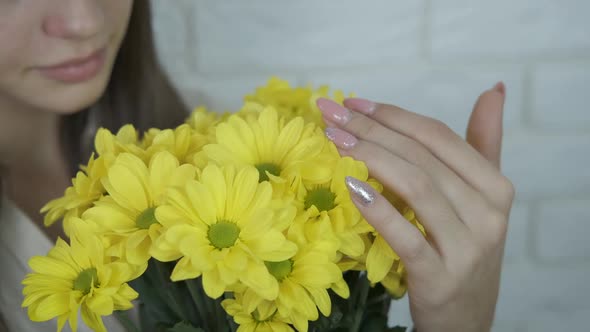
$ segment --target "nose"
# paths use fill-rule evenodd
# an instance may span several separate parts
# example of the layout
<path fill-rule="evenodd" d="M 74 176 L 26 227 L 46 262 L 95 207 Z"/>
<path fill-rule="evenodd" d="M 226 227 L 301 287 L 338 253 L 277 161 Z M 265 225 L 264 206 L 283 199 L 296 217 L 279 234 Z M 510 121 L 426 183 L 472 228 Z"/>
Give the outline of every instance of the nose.
<path fill-rule="evenodd" d="M 43 25 L 43 30 L 47 35 L 58 38 L 69 39 L 87 39 L 96 35 L 105 27 L 105 14 L 104 10 L 100 5 L 101 0 L 53 0 L 54 4 L 53 11 L 44 18 Z"/>

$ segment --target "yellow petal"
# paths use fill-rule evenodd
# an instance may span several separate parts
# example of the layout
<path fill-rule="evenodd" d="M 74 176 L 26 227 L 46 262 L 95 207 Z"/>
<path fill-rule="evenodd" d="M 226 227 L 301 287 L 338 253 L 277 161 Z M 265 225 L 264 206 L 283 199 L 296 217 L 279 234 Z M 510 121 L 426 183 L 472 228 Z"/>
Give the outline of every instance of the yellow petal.
<path fill-rule="evenodd" d="M 240 281 L 250 288 L 260 296 L 267 300 L 274 300 L 278 295 L 278 284 L 275 278 L 270 275 L 266 267 L 262 264 L 258 264 L 254 265 L 252 264 L 245 270 L 243 274 L 240 274 Z"/>
<path fill-rule="evenodd" d="M 32 321 L 46 321 L 62 315 L 68 313 L 69 309 L 69 293 L 57 293 L 49 295 L 40 301 L 34 304 L 29 307 L 29 316 Z"/>
<path fill-rule="evenodd" d="M 282 161 L 288 153 L 290 153 L 294 146 L 298 144 L 300 140 L 302 131 L 303 131 L 304 123 L 302 118 L 295 118 L 288 123 L 281 131 L 276 141 L 268 140 L 274 144 L 274 153 L 276 157 L 278 162 Z"/>
<path fill-rule="evenodd" d="M 155 154 L 150 161 L 149 168 L 149 177 L 150 189 L 152 190 L 156 200 L 162 195 L 164 194 L 169 182 L 169 178 L 174 174 L 179 165 L 178 161 L 169 151 L 163 151 Z"/>
<path fill-rule="evenodd" d="M 148 197 L 146 193 L 146 190 L 141 180 L 137 178 L 136 173 L 129 169 L 120 165 L 114 165 L 109 170 L 108 180 L 104 181 L 103 184 L 113 199 L 120 205 L 124 207 L 131 207 L 137 211 L 144 211 L 148 206 Z"/>
<path fill-rule="evenodd" d="M 213 269 L 203 273 L 202 277 L 203 287 L 207 295 L 212 298 L 215 299 L 219 298 L 225 290 L 225 285 L 222 281 L 217 269 Z"/>
<path fill-rule="evenodd" d="M 89 310 L 98 315 L 102 316 L 111 315 L 114 309 L 114 304 L 111 296 L 102 295 L 95 293 L 94 295 L 87 298 L 86 305 L 88 306 Z"/>
<path fill-rule="evenodd" d="M 81 310 L 82 316 L 83 319 L 87 326 L 92 329 L 96 332 L 108 332 L 105 327 L 101 317 L 95 313 L 90 310 L 87 306 L 82 306 Z"/>
<path fill-rule="evenodd" d="M 231 220 L 234 220 L 241 217 L 246 213 L 249 213 L 248 208 L 252 199 L 253 198 L 258 186 L 258 170 L 254 167 L 245 167 L 237 173 L 233 182 L 233 188 L 230 189 L 227 194 L 227 212 L 226 217 Z"/>
<path fill-rule="evenodd" d="M 78 274 L 76 270 L 72 268 L 72 266 L 64 263 L 60 261 L 49 257 L 35 256 L 29 260 L 29 265 L 33 271 L 38 273 L 57 277 L 65 279 L 74 279 Z"/>
<path fill-rule="evenodd" d="M 390 270 L 393 264 L 394 258 L 390 247 L 381 236 L 377 236 L 375 239 L 373 244 L 369 250 L 366 263 L 368 274 L 368 278 L 372 283 L 376 283 L 381 281 L 387 274 Z"/>
<path fill-rule="evenodd" d="M 190 259 L 184 257 L 179 260 L 175 266 L 174 270 L 172 272 L 170 277 L 172 281 L 178 281 L 197 278 L 201 275 L 201 271 L 196 270 L 191 264 Z"/>
<path fill-rule="evenodd" d="M 315 288 L 305 287 L 310 294 L 321 312 L 325 317 L 329 317 L 331 313 L 331 302 L 330 297 L 326 289 Z"/>

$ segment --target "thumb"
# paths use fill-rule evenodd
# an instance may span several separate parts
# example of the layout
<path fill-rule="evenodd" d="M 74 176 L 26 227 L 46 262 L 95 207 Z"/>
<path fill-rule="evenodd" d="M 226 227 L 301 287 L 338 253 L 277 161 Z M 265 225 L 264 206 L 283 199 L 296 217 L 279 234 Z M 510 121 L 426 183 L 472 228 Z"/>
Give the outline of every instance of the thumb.
<path fill-rule="evenodd" d="M 503 128 L 503 111 L 505 99 L 505 83 L 499 82 L 491 89 L 481 94 L 475 105 L 471 115 L 467 129 L 466 139 L 469 144 L 475 148 L 478 152 L 500 169 Z"/>

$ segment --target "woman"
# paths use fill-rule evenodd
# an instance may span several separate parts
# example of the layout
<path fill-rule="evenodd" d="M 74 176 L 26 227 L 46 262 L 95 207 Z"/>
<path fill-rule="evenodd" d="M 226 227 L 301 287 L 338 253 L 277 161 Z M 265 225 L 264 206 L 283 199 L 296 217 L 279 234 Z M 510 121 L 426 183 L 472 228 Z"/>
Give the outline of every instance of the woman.
<path fill-rule="evenodd" d="M 4 318 L 4 329 L 0 323 L 0 331 L 55 331 L 55 321 L 44 324 L 29 322 L 25 310 L 20 308 L 22 287 L 20 283 L 27 270 L 27 259 L 33 255 L 45 254 L 60 233 L 59 226 L 45 230 L 39 209 L 45 202 L 62 194 L 78 165 L 88 159 L 95 130 L 99 127 L 116 129 L 126 123 L 132 123 L 142 130 L 151 127 L 172 127 L 182 122 L 187 114 L 187 110 L 159 67 L 155 55 L 151 29 L 149 1 L 114 0 L 38 1 L 34 0 L 12 1 L 0 0 L 0 178 L 2 185 L 0 212 L 0 316 Z"/>
<path fill-rule="evenodd" d="M 38 210 L 49 199 L 61 195 L 78 164 L 87 159 L 94 131 L 99 126 L 115 129 L 124 123 L 133 122 L 140 130 L 151 126 L 166 127 L 174 126 L 184 118 L 184 107 L 159 68 L 154 55 L 149 17 L 149 2 L 126 0 L 0 1 L 0 157 L 2 188 L 0 255 L 0 312 L 4 318 L 4 328 L 13 331 L 53 331 L 56 323 L 41 324 L 28 322 L 25 311 L 21 309 L 20 281 L 26 272 L 26 261 L 32 255 L 45 253 L 60 233 L 57 229 L 43 229 Z M 508 215 L 513 197 L 512 184 L 499 172 L 504 86 L 500 84 L 482 95 L 473 112 L 465 142 L 439 122 L 391 106 L 360 99 L 348 99 L 344 108 L 328 100 L 320 100 L 319 104 L 330 127 L 325 134 L 340 147 L 341 152 L 366 162 L 375 177 L 413 206 L 429 233 L 428 241 L 406 224 L 392 207 L 382 197 L 360 182 L 348 179 L 349 188 L 360 210 L 391 244 L 407 265 L 410 303 L 414 321 L 419 331 L 483 331 L 489 329 L 494 315 Z M 111 330 L 118 330 L 115 322 L 109 322 Z"/>

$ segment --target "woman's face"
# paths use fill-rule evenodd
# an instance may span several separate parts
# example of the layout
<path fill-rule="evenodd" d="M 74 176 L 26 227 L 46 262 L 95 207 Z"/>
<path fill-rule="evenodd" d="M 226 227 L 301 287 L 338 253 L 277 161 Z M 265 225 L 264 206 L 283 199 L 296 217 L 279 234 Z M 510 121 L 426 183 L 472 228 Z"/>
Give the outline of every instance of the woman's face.
<path fill-rule="evenodd" d="M 102 95 L 108 82 L 117 52 L 127 29 L 133 0 L 0 0 L 0 105 L 22 105 L 62 114 L 75 112 L 91 105 Z"/>

